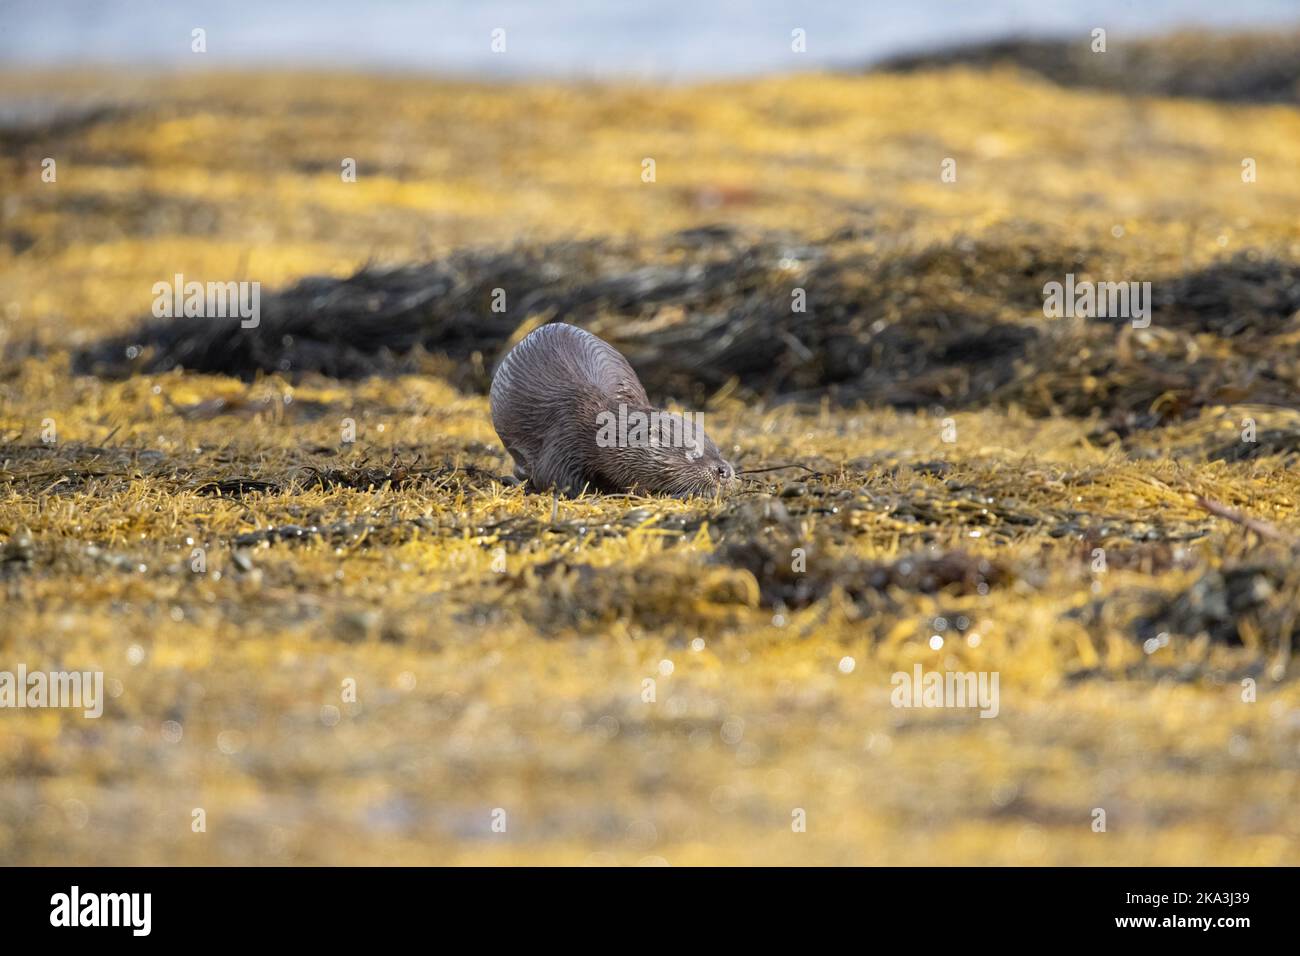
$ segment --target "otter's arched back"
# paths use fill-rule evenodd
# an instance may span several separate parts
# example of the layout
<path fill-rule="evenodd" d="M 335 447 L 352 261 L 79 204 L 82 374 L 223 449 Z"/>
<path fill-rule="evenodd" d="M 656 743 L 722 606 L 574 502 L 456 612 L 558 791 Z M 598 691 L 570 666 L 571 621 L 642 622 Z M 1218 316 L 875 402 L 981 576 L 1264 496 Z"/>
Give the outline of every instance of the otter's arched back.
<path fill-rule="evenodd" d="M 560 392 L 573 387 L 590 386 L 614 400 L 638 404 L 648 404 L 648 398 L 634 370 L 618 351 L 598 337 L 578 327 L 562 323 L 551 323 L 534 330 L 512 349 L 502 361 L 494 374 L 490 393 L 494 414 L 499 401 L 520 399 L 547 405 Z"/>

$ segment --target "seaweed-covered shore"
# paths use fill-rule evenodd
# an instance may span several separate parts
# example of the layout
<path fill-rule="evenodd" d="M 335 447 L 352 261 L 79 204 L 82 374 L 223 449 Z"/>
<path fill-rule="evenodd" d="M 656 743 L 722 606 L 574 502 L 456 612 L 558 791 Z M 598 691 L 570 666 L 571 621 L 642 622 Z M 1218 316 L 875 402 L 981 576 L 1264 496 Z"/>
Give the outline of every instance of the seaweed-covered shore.
<path fill-rule="evenodd" d="M 51 709 L 0 717 L 0 861 L 30 863 L 762 862 L 1158 864 L 1295 862 L 1300 698 L 1292 652 L 1300 630 L 1300 181 L 1286 174 L 1300 146 L 1295 107 L 1063 88 L 982 63 L 855 76 L 785 77 L 684 87 L 486 85 L 403 77 L 206 74 L 148 83 L 115 76 L 11 77 L 15 95 L 97 97 L 97 108 L 0 132 L 0 172 L 13 186 L 0 211 L 0 664 L 102 669 L 109 699 L 98 721 Z M 726 499 L 554 498 L 511 487 L 484 393 L 495 359 L 528 328 L 552 319 L 581 323 L 621 347 L 656 398 L 703 411 L 722 450 L 756 474 Z M 262 283 L 261 321 L 151 318 L 154 285 L 174 277 Z M 1043 289 L 1064 279 L 1151 282 L 1150 320 L 1048 318 Z M 893 678 L 916 669 L 999 674 L 997 718 L 968 710 L 895 707 Z M 43 157 L 58 157 L 58 182 L 41 181 Z"/>
<path fill-rule="evenodd" d="M 716 226 L 634 244 L 591 241 L 500 252 L 458 254 L 434 263 L 358 273 L 346 279 L 310 278 L 268 299 L 258 328 L 235 332 L 233 322 L 162 318 L 94 345 L 79 354 L 79 368 L 105 374 L 183 369 L 253 378 L 258 372 L 315 373 L 351 378 L 414 367 L 401 361 L 416 349 L 464 363 L 452 379 L 461 388 L 485 393 L 491 370 L 521 331 L 551 317 L 588 326 L 631 356 L 646 386 L 659 395 L 700 400 L 730 383 L 770 400 L 951 408 L 1015 404 L 1041 414 L 1102 415 L 1115 424 L 1185 418 L 1230 396 L 1238 402 L 1300 408 L 1300 356 L 1287 346 L 1300 332 L 1300 265 L 1249 251 L 1190 273 L 1159 278 L 1146 321 L 1156 332 L 1125 330 L 1129 317 L 1045 319 L 1043 287 L 1067 274 L 1106 277 L 1105 255 L 994 236 L 977 242 L 962 238 L 916 251 L 884 248 L 851 233 L 813 241 L 742 235 Z M 496 289 L 520 292 L 497 312 L 486 307 Z"/>
<path fill-rule="evenodd" d="M 1012 67 L 1031 72 L 1063 86 L 1104 90 L 1128 95 L 1202 98 L 1232 102 L 1295 104 L 1300 98 L 1300 33 L 1284 30 L 1274 34 L 1216 34 L 1190 30 L 1170 36 L 1132 38 L 1112 30 L 1103 49 L 1095 35 L 1069 39 L 1011 38 L 889 58 L 873 68 L 888 71 L 916 71 L 958 66 L 979 68 Z"/>

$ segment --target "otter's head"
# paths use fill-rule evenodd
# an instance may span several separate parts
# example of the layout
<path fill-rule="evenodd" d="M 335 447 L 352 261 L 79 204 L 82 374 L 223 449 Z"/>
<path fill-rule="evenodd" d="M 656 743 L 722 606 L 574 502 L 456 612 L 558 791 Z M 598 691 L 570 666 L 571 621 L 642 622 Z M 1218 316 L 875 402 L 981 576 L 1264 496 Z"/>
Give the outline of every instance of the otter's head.
<path fill-rule="evenodd" d="M 647 408 L 625 406 L 620 419 L 625 424 L 621 431 L 621 439 L 605 450 L 610 466 L 606 471 L 612 481 L 622 487 L 678 497 L 694 495 L 711 496 L 733 488 L 738 482 L 734 467 L 724 458 L 714 442 L 704 432 L 701 415 L 668 412 Z"/>

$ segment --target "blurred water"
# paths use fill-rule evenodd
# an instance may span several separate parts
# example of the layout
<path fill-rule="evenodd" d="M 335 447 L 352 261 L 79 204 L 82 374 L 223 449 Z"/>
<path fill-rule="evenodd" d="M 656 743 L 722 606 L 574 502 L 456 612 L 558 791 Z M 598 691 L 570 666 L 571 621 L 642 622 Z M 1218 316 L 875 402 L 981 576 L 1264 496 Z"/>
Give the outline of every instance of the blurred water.
<path fill-rule="evenodd" d="M 1252 27 L 1300 23 L 1300 0 L 916 0 L 889 3 L 860 0 L 602 0 L 410 0 L 235 0 L 0 0 L 0 64 L 80 65 L 90 63 L 132 64 L 143 67 L 226 67 L 242 65 L 351 67 L 461 73 L 487 77 L 520 75 L 699 77 L 855 65 L 895 53 L 928 49 L 940 44 L 1018 34 L 1086 36 L 1093 27 L 1106 27 L 1114 41 L 1125 32 L 1157 33 L 1177 26 Z M 191 53 L 191 29 L 207 30 L 207 54 Z M 494 55 L 489 48 L 492 29 L 506 29 L 506 53 Z M 799 27 L 807 32 L 807 53 L 791 52 L 791 31 Z"/>

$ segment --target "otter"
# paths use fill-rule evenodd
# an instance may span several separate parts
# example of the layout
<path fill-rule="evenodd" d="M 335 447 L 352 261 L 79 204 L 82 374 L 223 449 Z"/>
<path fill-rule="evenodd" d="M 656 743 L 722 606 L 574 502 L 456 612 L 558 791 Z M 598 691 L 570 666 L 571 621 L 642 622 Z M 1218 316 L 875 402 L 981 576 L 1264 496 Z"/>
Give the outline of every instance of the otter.
<path fill-rule="evenodd" d="M 573 497 L 587 490 L 602 492 L 639 492 L 681 497 L 716 494 L 736 483 L 736 471 L 705 433 L 697 418 L 654 409 L 634 370 L 620 352 L 595 335 L 570 324 L 552 323 L 536 328 L 510 350 L 494 372 L 490 390 L 491 414 L 495 430 L 515 464 L 514 476 L 536 490 L 554 490 Z"/>

